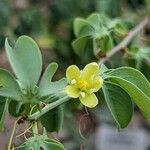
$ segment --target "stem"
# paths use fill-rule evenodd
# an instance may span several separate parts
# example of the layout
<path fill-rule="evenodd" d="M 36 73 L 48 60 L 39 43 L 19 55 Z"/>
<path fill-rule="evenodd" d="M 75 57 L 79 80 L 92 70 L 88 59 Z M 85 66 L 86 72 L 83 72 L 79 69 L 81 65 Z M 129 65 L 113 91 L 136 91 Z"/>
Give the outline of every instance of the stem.
<path fill-rule="evenodd" d="M 112 56 L 126 47 L 131 41 L 135 36 L 137 34 L 142 30 L 144 30 L 142 29 L 146 27 L 145 26 L 149 24 L 150 21 L 148 17 L 145 17 L 136 27 L 131 30 L 128 34 L 121 42 L 122 43 L 120 43 L 109 52 L 107 53 L 106 57 L 102 58 L 98 63 L 100 65 L 104 63 L 109 60 Z"/>
<path fill-rule="evenodd" d="M 32 127 L 32 131 L 34 136 L 37 135 L 38 135 L 38 126 L 37 122 L 34 122 Z"/>
<path fill-rule="evenodd" d="M 22 118 L 20 116 L 15 122 L 13 126 L 12 133 L 11 131 L 11 136 L 9 140 L 8 146 L 8 150 L 11 150 L 11 146 L 12 142 L 15 132 L 17 125 L 18 121 Z"/>
<path fill-rule="evenodd" d="M 42 110 L 35 113 L 33 113 L 33 114 L 28 116 L 28 120 L 36 120 L 44 114 L 56 107 L 69 100 L 69 97 L 67 96 L 64 97 L 56 101 L 46 105 Z"/>

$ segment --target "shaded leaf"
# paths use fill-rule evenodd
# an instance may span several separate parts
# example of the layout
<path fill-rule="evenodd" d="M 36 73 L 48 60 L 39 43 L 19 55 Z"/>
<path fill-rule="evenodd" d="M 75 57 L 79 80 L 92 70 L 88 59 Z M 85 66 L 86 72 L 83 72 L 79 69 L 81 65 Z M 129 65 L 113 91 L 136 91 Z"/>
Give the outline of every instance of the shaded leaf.
<path fill-rule="evenodd" d="M 108 82 L 104 82 L 103 89 L 102 87 L 105 99 L 105 100 L 110 111 L 113 117 L 119 128 L 125 128 L 129 123 L 132 117 L 133 111 L 133 104 L 130 97 L 129 96 L 122 88 L 115 84 Z"/>
<path fill-rule="evenodd" d="M 87 36 L 82 36 L 84 37 L 80 37 L 73 41 L 72 46 L 76 54 L 80 55 L 83 54 L 86 49 L 87 43 L 90 38 L 91 40 L 91 37 Z"/>

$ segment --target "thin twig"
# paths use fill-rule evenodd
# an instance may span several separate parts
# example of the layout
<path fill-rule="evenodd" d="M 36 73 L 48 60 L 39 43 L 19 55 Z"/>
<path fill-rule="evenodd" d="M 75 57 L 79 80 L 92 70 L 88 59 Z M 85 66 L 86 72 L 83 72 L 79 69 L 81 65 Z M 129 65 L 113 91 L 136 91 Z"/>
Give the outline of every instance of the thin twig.
<path fill-rule="evenodd" d="M 83 139 L 83 143 L 81 143 L 80 148 L 80 150 L 83 150 L 83 145 L 84 145 L 86 140 L 87 140 L 85 136 L 84 138 L 84 134 L 83 136 L 81 129 L 81 125 L 83 118 L 88 116 L 89 114 L 88 109 L 87 111 L 87 107 L 85 107 L 85 111 L 86 113 L 80 118 L 79 125 L 79 131 L 80 137 Z"/>
<path fill-rule="evenodd" d="M 103 58 L 99 61 L 98 62 L 99 66 L 100 65 L 106 62 L 115 54 L 121 50 L 125 48 L 126 48 L 126 47 L 131 41 L 137 33 L 138 33 L 145 28 L 145 26 L 149 24 L 150 21 L 148 17 L 145 17 L 136 27 L 131 30 L 128 34 L 121 42 L 122 43 L 120 43 L 109 52 L 107 53 L 106 57 Z"/>
<path fill-rule="evenodd" d="M 33 124 L 31 125 L 22 133 L 16 136 L 17 139 L 19 137 L 26 134 L 26 132 L 27 132 L 32 128 Z"/>
<path fill-rule="evenodd" d="M 9 140 L 8 146 L 8 150 L 11 150 L 12 142 L 15 132 L 18 122 L 21 118 L 23 116 L 20 116 L 15 122 L 13 126 L 13 127 L 10 139 Z"/>

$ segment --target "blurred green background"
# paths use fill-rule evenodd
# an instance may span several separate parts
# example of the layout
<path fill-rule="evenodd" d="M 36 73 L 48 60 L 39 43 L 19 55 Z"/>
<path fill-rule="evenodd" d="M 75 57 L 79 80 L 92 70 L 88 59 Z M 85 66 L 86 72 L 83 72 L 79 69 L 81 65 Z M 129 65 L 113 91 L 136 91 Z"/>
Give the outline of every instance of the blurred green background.
<path fill-rule="evenodd" d="M 74 52 L 71 46 L 71 42 L 75 39 L 73 32 L 73 20 L 77 17 L 86 17 L 93 12 L 97 12 L 102 13 L 107 15 L 111 18 L 115 18 L 115 17 L 123 19 L 127 23 L 130 28 L 136 25 L 148 11 L 146 11 L 149 6 L 149 0 L 85 0 L 49 0 L 1 0 L 0 3 L 0 48 L 3 49 L 5 37 L 7 37 L 14 42 L 21 35 L 28 35 L 35 39 L 38 43 L 40 47 L 44 54 L 46 53 L 46 57 L 44 60 L 48 63 L 52 61 L 56 61 L 60 66 L 63 70 L 69 65 L 73 63 L 80 65 L 84 65 L 88 62 L 96 59 L 91 55 L 90 50 L 84 56 L 77 56 Z M 147 32 L 149 33 L 149 29 Z"/>

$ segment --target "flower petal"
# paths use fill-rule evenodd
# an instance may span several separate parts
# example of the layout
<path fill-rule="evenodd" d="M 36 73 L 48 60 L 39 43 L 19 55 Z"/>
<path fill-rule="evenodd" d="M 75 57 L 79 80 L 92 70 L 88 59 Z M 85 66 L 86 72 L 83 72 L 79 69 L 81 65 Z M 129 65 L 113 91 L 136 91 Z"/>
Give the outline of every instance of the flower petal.
<path fill-rule="evenodd" d="M 103 80 L 101 76 L 97 76 L 88 82 L 90 86 L 89 85 L 88 90 L 93 90 L 93 92 L 97 92 L 102 86 L 103 84 Z"/>
<path fill-rule="evenodd" d="M 79 98 L 82 104 L 90 108 L 91 108 L 95 107 L 98 103 L 98 100 L 95 94 L 87 94 L 86 92 L 85 97 L 80 96 Z"/>
<path fill-rule="evenodd" d="M 66 71 L 66 77 L 69 83 L 71 83 L 72 80 L 78 80 L 79 76 L 80 76 L 80 72 L 79 68 L 75 65 L 72 65 L 68 67 Z"/>
<path fill-rule="evenodd" d="M 92 77 L 96 75 L 98 75 L 99 71 L 99 65 L 97 63 L 93 62 L 91 63 L 86 65 L 83 70 L 82 73 L 82 79 L 84 80 L 88 80 Z"/>
<path fill-rule="evenodd" d="M 80 96 L 80 92 L 78 88 L 76 86 L 72 85 L 67 85 L 69 86 L 66 86 L 65 90 L 66 92 L 69 97 L 76 98 Z"/>

